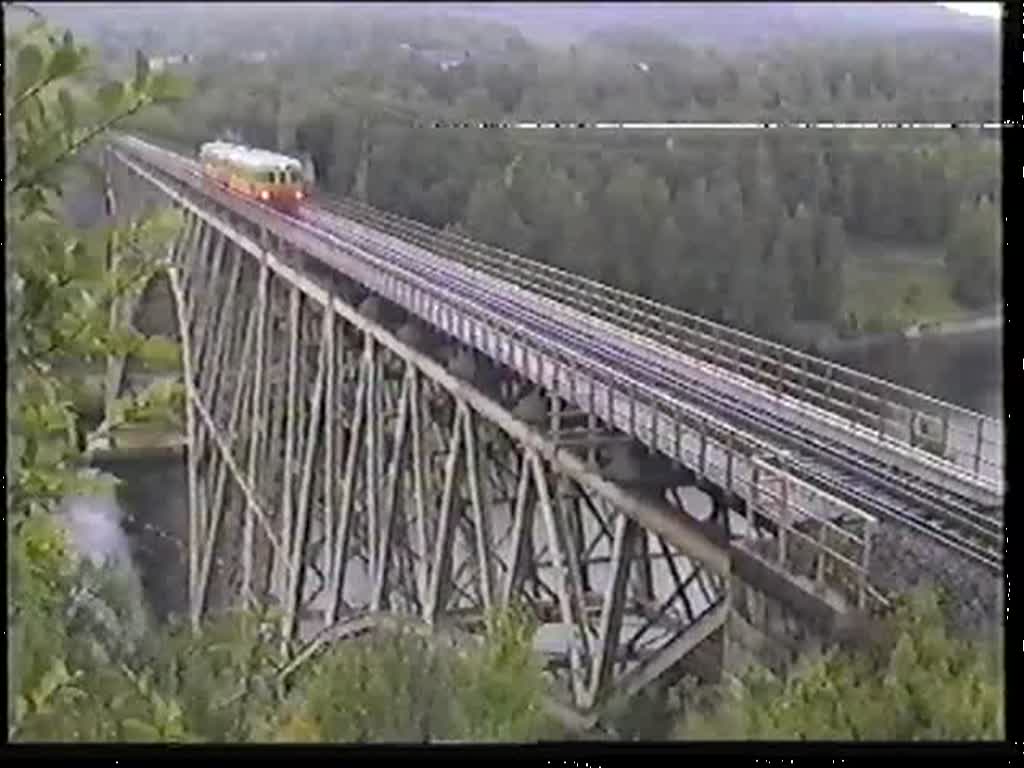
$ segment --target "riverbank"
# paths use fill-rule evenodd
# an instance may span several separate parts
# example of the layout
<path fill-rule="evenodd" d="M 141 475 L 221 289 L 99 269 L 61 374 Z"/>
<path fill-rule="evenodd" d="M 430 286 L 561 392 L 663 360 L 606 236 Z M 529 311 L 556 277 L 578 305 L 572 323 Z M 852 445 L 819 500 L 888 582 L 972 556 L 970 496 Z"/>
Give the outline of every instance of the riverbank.
<path fill-rule="evenodd" d="M 911 326 L 904 330 L 903 335 L 908 338 L 913 338 L 945 336 L 974 333 L 986 331 L 997 331 L 1002 327 L 1003 317 L 1001 313 L 996 313 L 954 321 L 922 323 Z"/>
<path fill-rule="evenodd" d="M 868 335 L 902 333 L 906 328 L 924 323 L 960 322 L 974 314 L 956 300 L 953 281 L 945 265 L 945 247 L 940 243 L 905 243 L 849 236 L 847 242 L 848 248 L 843 277 L 844 294 L 840 316 L 849 329 Z"/>
<path fill-rule="evenodd" d="M 818 333 L 813 340 L 802 345 L 810 349 L 812 353 L 831 357 L 884 345 L 889 345 L 905 340 L 930 339 L 991 332 L 998 333 L 1003 326 L 1003 317 L 1001 313 L 989 312 L 983 315 L 976 315 L 955 320 L 923 322 L 912 324 L 900 330 L 864 334 L 852 337 L 842 338 L 832 331 Z"/>

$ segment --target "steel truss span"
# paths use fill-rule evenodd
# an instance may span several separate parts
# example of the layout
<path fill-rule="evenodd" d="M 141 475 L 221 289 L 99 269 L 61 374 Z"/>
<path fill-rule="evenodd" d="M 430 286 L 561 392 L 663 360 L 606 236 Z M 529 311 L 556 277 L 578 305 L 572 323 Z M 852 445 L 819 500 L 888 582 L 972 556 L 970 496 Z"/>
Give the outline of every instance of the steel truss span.
<path fill-rule="evenodd" d="M 874 515 L 900 524 L 998 573 L 1002 567 L 1004 468 L 1003 428 L 1000 422 L 699 318 L 496 249 L 349 201 L 328 203 L 326 209 L 309 206 L 291 224 L 304 224 L 336 246 L 357 247 L 381 264 L 400 266 L 420 279 L 453 286 L 458 280 L 460 293 L 475 304 L 503 305 L 502 318 L 515 317 L 518 326 L 540 318 L 542 339 L 576 355 L 585 370 L 621 371 L 624 364 L 633 369 L 628 388 L 642 402 L 677 418 L 680 402 L 695 408 L 737 433 L 729 450 L 744 453 L 747 477 L 736 479 L 728 470 L 718 479 L 732 492 L 734 483 L 752 484 L 752 456 L 825 493 Z M 176 163 L 175 172 L 189 174 L 189 161 L 160 151 L 162 161 Z M 637 438 L 660 451 L 655 434 Z M 671 398 L 671 407 L 649 400 Z"/>
<path fill-rule="evenodd" d="M 638 342 L 648 355 L 640 364 L 654 383 L 769 442 L 786 458 L 785 470 L 879 517 L 893 520 L 998 572 L 1002 568 L 1004 468 L 1003 430 L 1000 422 L 728 328 L 480 243 L 378 210 L 357 201 L 319 199 L 317 208 L 305 208 L 302 218 L 332 232 L 366 239 L 374 231 L 441 254 L 476 271 L 585 313 L 589 319 L 606 322 L 605 330 Z M 687 364 L 673 366 L 670 361 L 682 359 L 681 350 L 688 356 Z M 606 332 L 596 344 L 605 348 L 611 345 Z M 929 426 L 937 441 L 928 443 Z M 778 452 L 770 460 L 779 467 Z"/>
<path fill-rule="evenodd" d="M 514 418 L 506 407 L 474 389 L 237 231 L 186 203 L 187 226 L 173 253 L 172 283 L 184 345 L 188 408 L 190 525 L 189 602 L 194 622 L 215 605 L 274 605 L 282 611 L 286 636 L 308 643 L 299 655 L 328 640 L 358 633 L 380 614 L 410 617 L 456 635 L 481 627 L 491 609 L 513 603 L 527 605 L 552 633 L 542 651 L 575 711 L 593 714 L 610 699 L 630 696 L 722 627 L 726 618 L 729 566 L 726 549 L 693 534 L 665 503 L 636 498 L 591 471 L 583 459 L 560 452 L 552 438 Z"/>
<path fill-rule="evenodd" d="M 755 395 L 735 423 L 727 408 L 735 382 L 715 392 L 677 357 L 647 365 L 628 341 L 590 325 L 570 300 L 560 307 L 522 287 L 522 260 L 509 262 L 505 283 L 487 251 L 452 245 L 450 262 L 381 234 L 375 240 L 350 219 L 287 216 L 204 184 L 194 162 L 123 136 L 113 144 L 120 174 L 158 190 L 186 213 L 186 227 L 173 251 L 172 281 L 184 349 L 189 455 L 189 606 L 195 623 L 211 607 L 278 604 L 286 636 L 309 644 L 294 657 L 297 664 L 325 641 L 358 633 L 385 616 L 456 634 L 482 628 L 491 609 L 513 603 L 528 606 L 544 624 L 543 650 L 569 704 L 589 717 L 677 666 L 693 649 L 721 637 L 728 613 L 730 583 L 752 562 L 838 610 L 869 607 L 877 598 L 867 581 L 876 518 L 837 492 L 845 484 L 792 469 L 801 459 L 779 457 L 777 437 L 761 423 Z M 713 496 L 715 517 L 699 520 L 682 499 L 695 485 Z M 391 233 L 442 252 L 443 239 L 401 221 Z M 353 284 L 374 298 L 356 307 L 348 293 Z M 617 445 L 638 446 L 640 453 L 607 453 Z M 656 465 L 660 479 L 641 487 Z"/>

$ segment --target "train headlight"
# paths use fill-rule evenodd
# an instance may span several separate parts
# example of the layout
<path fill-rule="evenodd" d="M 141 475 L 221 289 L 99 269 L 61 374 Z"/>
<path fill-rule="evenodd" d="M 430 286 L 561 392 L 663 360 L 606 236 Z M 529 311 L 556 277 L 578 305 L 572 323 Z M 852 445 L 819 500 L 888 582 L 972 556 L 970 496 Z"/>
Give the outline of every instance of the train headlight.
<path fill-rule="evenodd" d="M 301 190 L 296 190 L 295 195 L 295 199 L 299 200 L 303 199 L 304 196 Z"/>
<path fill-rule="evenodd" d="M 260 197 L 263 201 L 269 200 L 270 195 L 268 191 L 263 189 L 260 193 Z"/>

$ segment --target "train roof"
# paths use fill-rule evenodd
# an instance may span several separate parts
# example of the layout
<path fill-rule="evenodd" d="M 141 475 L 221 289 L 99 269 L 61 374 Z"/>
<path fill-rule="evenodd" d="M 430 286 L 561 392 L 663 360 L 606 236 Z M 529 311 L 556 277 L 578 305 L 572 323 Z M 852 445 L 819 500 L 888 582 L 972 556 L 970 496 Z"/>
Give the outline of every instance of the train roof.
<path fill-rule="evenodd" d="M 210 142 L 201 146 L 200 154 L 221 156 L 226 161 L 236 163 L 253 170 L 270 169 L 278 169 L 287 167 L 302 168 L 301 164 L 297 159 L 281 154 L 261 149 L 246 147 L 225 142 Z"/>

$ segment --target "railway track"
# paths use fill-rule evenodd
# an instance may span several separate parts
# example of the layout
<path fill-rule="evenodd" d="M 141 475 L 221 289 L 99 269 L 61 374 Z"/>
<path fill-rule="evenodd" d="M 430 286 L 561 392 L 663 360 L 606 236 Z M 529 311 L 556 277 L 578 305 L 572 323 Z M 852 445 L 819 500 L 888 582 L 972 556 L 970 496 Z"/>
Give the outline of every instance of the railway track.
<path fill-rule="evenodd" d="M 785 470 L 880 518 L 895 521 L 954 550 L 991 570 L 1001 570 L 1003 529 L 997 515 L 980 511 L 976 502 L 929 483 L 833 441 L 818 437 L 780 420 L 778 414 L 719 394 L 712 387 L 640 349 L 629 350 L 623 342 L 560 322 L 551 323 L 551 317 L 506 290 L 484 290 L 464 278 L 452 281 L 453 272 L 434 268 L 425 273 L 420 257 L 381 243 L 377 250 L 388 258 L 398 259 L 433 280 L 445 280 L 469 300 L 500 309 L 547 337 L 557 339 L 590 358 L 597 358 L 619 370 L 628 370 L 649 385 L 686 400 L 717 417 L 731 420 L 747 431 L 784 448 L 789 455 Z M 344 238 L 352 233 L 330 216 L 306 210 L 315 222 Z M 407 233 L 364 214 L 355 220 L 400 238 Z M 349 208 L 337 206 L 338 214 L 348 218 Z"/>
<path fill-rule="evenodd" d="M 993 506 L 1001 506 L 1003 493 L 1001 429 L 993 420 L 837 365 L 750 337 L 754 350 L 737 349 L 747 335 L 622 292 L 580 276 L 465 238 L 461 234 L 433 229 L 424 224 L 371 208 L 362 202 L 346 201 L 320 201 L 323 206 L 351 220 L 437 253 L 444 253 L 447 259 L 521 287 L 610 323 L 614 329 L 630 331 L 662 352 L 666 348 L 712 367 L 722 381 L 738 378 L 750 385 L 771 390 L 783 404 L 802 406 L 861 434 L 856 439 L 873 441 L 887 452 L 896 451 L 905 458 L 920 458 L 924 470 L 955 492 L 966 491 Z M 916 409 L 933 419 L 957 419 L 948 439 L 957 441 L 958 458 L 940 457 L 918 447 L 894 425 L 886 432 L 881 426 L 889 401 L 904 420 L 903 429 L 912 428 Z M 816 369 L 812 375 L 803 366 L 808 363 Z M 880 396 L 872 391 L 878 387 L 886 393 Z M 857 403 L 862 396 L 870 406 Z M 967 438 L 978 442 L 965 445 Z"/>

